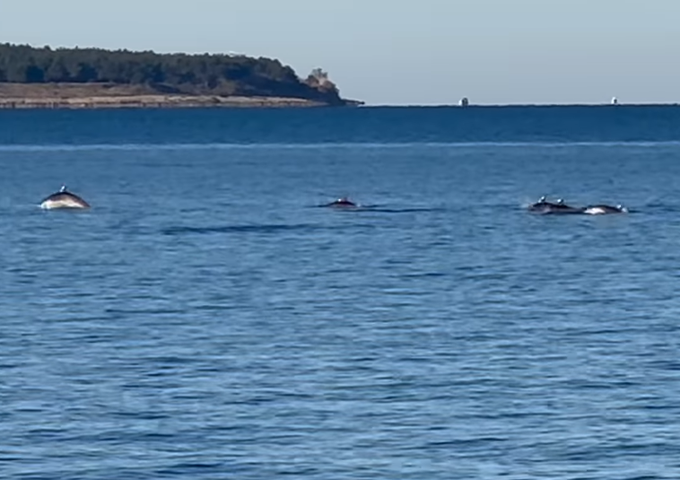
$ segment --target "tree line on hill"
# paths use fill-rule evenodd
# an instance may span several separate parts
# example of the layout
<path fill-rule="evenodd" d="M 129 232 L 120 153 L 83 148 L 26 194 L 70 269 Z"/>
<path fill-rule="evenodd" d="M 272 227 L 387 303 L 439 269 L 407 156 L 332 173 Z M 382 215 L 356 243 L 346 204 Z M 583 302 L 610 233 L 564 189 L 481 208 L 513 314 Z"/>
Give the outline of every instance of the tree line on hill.
<path fill-rule="evenodd" d="M 145 85 L 163 93 L 214 95 L 270 96 L 300 98 L 335 104 L 344 104 L 335 85 L 321 69 L 315 69 L 305 80 L 301 80 L 291 67 L 282 65 L 278 60 L 266 58 L 256 58 L 240 55 L 208 54 L 158 54 L 150 51 L 136 52 L 125 50 L 114 51 L 95 48 L 37 48 L 26 45 L 5 44 L 0 44 L 0 82 L 23 83 L 93 83 Z"/>

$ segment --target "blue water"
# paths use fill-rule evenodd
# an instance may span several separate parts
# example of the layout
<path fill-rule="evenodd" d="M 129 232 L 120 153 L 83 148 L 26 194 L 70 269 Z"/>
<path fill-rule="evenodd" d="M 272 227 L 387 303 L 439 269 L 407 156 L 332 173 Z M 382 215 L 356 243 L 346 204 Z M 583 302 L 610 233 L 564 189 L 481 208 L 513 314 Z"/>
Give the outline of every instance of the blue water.
<path fill-rule="evenodd" d="M 266 110 L 0 111 L 0 477 L 11 479 L 425 479 L 676 479 L 680 477 L 680 298 L 680 107 L 554 107 Z M 599 202 L 626 204 L 632 214 L 600 217 L 531 215 L 523 207 L 545 193 L 577 205 Z M 36 204 L 64 183 L 94 206 L 89 212 L 41 211 Z M 367 207 L 352 211 L 337 211 L 316 206 L 345 194 Z"/>

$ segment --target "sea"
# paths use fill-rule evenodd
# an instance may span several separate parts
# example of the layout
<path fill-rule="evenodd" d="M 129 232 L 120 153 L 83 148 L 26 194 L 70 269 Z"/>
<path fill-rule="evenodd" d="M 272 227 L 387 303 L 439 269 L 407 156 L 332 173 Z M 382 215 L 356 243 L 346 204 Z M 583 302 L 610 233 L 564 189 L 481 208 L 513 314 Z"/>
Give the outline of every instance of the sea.
<path fill-rule="evenodd" d="M 0 119 L 0 478 L 30 480 L 265 479 L 338 480 L 449 480 L 453 479 L 650 480 L 680 477 L 680 106 L 392 107 L 293 109 L 3 110 Z M 536 215 L 526 207 L 543 195 L 578 206 L 601 203 L 624 205 L 631 213 L 619 215 Z M 43 211 L 38 204 L 63 184 L 93 205 L 88 211 Z M 359 207 L 341 210 L 321 206 L 345 195 Z"/>

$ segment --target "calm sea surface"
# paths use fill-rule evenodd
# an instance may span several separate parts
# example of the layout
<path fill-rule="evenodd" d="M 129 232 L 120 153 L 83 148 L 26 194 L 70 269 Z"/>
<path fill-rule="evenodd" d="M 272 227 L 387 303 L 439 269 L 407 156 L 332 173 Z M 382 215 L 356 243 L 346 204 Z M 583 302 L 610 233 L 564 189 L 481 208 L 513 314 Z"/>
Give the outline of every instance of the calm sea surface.
<path fill-rule="evenodd" d="M 620 107 L 393 108 L 270 110 L 0 111 L 0 478 L 61 480 L 192 479 L 580 479 L 680 479 L 680 154 L 680 107 Z M 634 213 L 616 216 L 536 216 L 524 208 L 543 194 L 575 204 L 622 203 Z M 42 211 L 37 204 L 64 183 L 94 206 L 87 212 Z M 317 206 L 345 194 L 365 206 L 354 211 L 337 211 Z"/>

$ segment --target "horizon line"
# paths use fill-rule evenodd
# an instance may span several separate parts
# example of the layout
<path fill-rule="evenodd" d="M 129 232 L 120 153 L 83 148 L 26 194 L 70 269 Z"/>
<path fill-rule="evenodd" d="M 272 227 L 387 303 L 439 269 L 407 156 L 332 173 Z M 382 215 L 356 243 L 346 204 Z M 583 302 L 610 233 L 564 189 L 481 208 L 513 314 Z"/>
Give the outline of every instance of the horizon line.
<path fill-rule="evenodd" d="M 471 103 L 466 106 L 462 106 L 457 103 L 374 103 L 365 102 L 363 105 L 358 105 L 357 108 L 378 108 L 382 107 L 401 108 L 430 108 L 453 107 L 462 109 L 477 108 L 502 107 L 608 107 L 612 108 L 627 107 L 652 106 L 680 106 L 680 101 L 670 101 L 668 102 L 641 102 L 619 103 L 615 104 L 600 102 L 555 103 Z"/>

